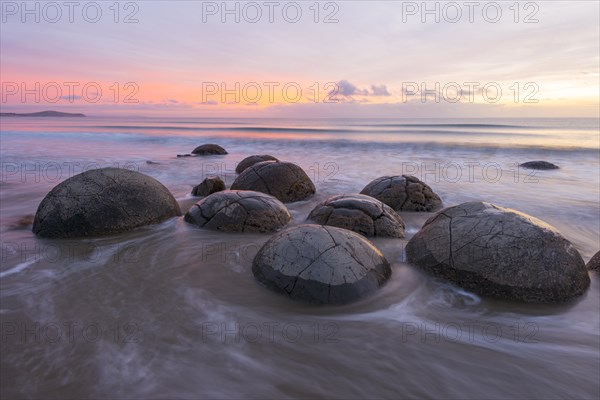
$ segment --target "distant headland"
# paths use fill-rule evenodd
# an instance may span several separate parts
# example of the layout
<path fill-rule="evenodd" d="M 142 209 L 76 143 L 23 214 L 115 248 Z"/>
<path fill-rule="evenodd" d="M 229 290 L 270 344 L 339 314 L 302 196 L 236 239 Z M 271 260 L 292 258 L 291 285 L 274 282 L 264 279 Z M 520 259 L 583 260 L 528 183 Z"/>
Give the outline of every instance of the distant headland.
<path fill-rule="evenodd" d="M 43 112 L 27 113 L 0 113 L 0 117 L 85 117 L 85 115 L 81 113 L 69 113 L 54 111 L 41 111 Z"/>

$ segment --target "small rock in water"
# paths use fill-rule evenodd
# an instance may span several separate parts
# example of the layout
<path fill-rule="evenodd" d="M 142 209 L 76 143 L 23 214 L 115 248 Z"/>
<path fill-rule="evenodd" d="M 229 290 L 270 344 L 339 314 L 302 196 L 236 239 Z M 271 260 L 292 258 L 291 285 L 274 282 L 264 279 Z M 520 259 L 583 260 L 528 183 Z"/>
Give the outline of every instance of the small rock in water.
<path fill-rule="evenodd" d="M 32 229 L 35 234 L 45 237 L 58 238 L 69 238 L 105 235 L 128 231 L 141 226 L 159 223 L 167 219 L 181 214 L 178 203 L 166 187 L 152 177 L 128 169 L 110 168 L 101 168 L 87 171 L 72 177 L 55 186 L 41 202 L 36 212 Z"/>
<path fill-rule="evenodd" d="M 193 188 L 192 193 L 193 196 L 207 196 L 213 193 L 225 190 L 226 188 L 225 184 L 220 177 L 210 176 L 205 179 L 198 185 Z"/>
<path fill-rule="evenodd" d="M 599 271 L 600 269 L 600 251 L 598 251 L 590 260 L 587 264 L 586 266 L 588 270 L 595 271 Z"/>
<path fill-rule="evenodd" d="M 247 157 L 240 162 L 236 167 L 236 173 L 240 174 L 246 169 L 257 163 L 264 161 L 279 161 L 278 159 L 270 155 L 254 155 Z"/>
<path fill-rule="evenodd" d="M 400 176 L 384 176 L 376 179 L 369 183 L 360 193 L 366 195 L 373 197 L 381 201 L 397 211 L 434 211 L 442 206 L 442 202 L 439 196 L 426 184 L 414 176 L 406 175 Z"/>
<path fill-rule="evenodd" d="M 277 198 L 283 202 L 293 202 L 303 200 L 313 195 L 316 190 L 313 183 L 303 169 L 297 165 L 290 162 L 264 161 L 255 164 L 243 171 L 235 180 L 231 187 L 232 190 L 250 190 L 257 191 L 269 194 Z"/>
<path fill-rule="evenodd" d="M 355 195 L 340 195 L 331 197 L 315 207 L 311 212 L 307 218 L 314 223 L 348 229 L 368 237 L 375 236 L 403 238 L 405 226 L 401 217 L 390 207 L 375 198 L 365 195 L 357 194 Z"/>
<path fill-rule="evenodd" d="M 252 269 L 254 276 L 267 287 L 294 299 L 316 304 L 343 304 L 355 301 L 371 294 L 384 284 L 391 275 L 391 270 L 388 262 L 380 251 L 370 242 L 362 236 L 349 230 L 327 226 L 307 224 L 289 228 L 276 234 L 265 243 L 254 258 Z"/>
<path fill-rule="evenodd" d="M 583 259 L 574 246 L 553 227 L 536 218 L 514 210 L 483 202 L 468 202 L 457 206 L 446 208 L 427 220 L 424 225 L 406 245 L 408 261 L 436 276 L 447 279 L 466 289 L 482 295 L 520 301 L 541 303 L 565 301 L 583 294 L 590 282 Z"/>
<path fill-rule="evenodd" d="M 204 144 L 195 148 L 192 152 L 192 154 L 197 155 L 225 155 L 229 153 L 222 147 L 216 144 Z"/>
<path fill-rule="evenodd" d="M 179 154 L 178 153 L 177 158 L 187 157 L 191 157 L 193 155 L 189 154 Z"/>
<path fill-rule="evenodd" d="M 149 160 L 146 160 L 146 164 L 152 165 L 156 165 L 160 164 L 160 163 Z"/>
<path fill-rule="evenodd" d="M 264 193 L 249 191 L 236 191 L 226 190 L 209 195 L 192 206 L 185 216 L 185 221 L 204 228 L 228 232 L 258 232 L 262 233 L 275 231 L 283 227 L 291 220 L 291 216 L 285 205 L 275 198 Z"/>
<path fill-rule="evenodd" d="M 520 168 L 521 167 L 528 169 L 545 170 L 559 169 L 560 168 L 556 165 L 552 163 L 545 161 L 537 160 L 539 161 L 531 161 L 520 164 Z"/>

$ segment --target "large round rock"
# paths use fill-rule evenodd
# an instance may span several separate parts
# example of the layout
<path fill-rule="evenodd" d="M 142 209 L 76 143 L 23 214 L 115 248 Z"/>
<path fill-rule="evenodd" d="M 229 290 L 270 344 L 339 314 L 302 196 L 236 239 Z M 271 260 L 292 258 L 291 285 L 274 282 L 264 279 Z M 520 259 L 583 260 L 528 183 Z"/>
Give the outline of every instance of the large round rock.
<path fill-rule="evenodd" d="M 240 174 L 246 169 L 257 163 L 265 161 L 279 161 L 278 159 L 270 155 L 254 155 L 247 157 L 240 162 L 236 167 L 236 173 Z"/>
<path fill-rule="evenodd" d="M 225 190 L 226 188 L 224 181 L 219 177 L 213 176 L 209 176 L 203 180 L 200 184 L 195 186 L 192 190 L 192 195 L 195 196 L 201 196 L 201 197 L 210 195 L 210 194 Z"/>
<path fill-rule="evenodd" d="M 484 295 L 527 302 L 553 302 L 564 301 L 582 294 L 589 285 L 589 279 L 583 259 L 573 245 L 554 228 L 540 220 L 514 210 L 482 202 L 469 202 L 443 210 L 428 220 L 422 228 L 407 244 L 406 251 L 409 261 L 436 276 L 448 279 L 468 290 Z"/>
<path fill-rule="evenodd" d="M 600 251 L 598 251 L 589 261 L 586 265 L 587 269 L 593 271 L 600 271 Z"/>
<path fill-rule="evenodd" d="M 192 154 L 199 155 L 225 155 L 229 153 L 222 147 L 216 144 L 204 144 L 195 148 L 192 152 Z"/>
<path fill-rule="evenodd" d="M 230 188 L 233 190 L 253 190 L 269 194 L 277 198 L 283 202 L 292 202 L 306 199 L 314 194 L 316 190 L 314 184 L 303 170 L 295 164 L 288 162 L 265 161 L 253 165 L 242 172 L 236 179 Z"/>
<path fill-rule="evenodd" d="M 287 207 L 275 198 L 260 192 L 248 191 L 235 191 L 227 190 L 214 193 L 197 202 L 185 215 L 185 221 L 204 228 L 228 232 L 270 232 L 275 231 L 283 227 L 292 219 Z"/>
<path fill-rule="evenodd" d="M 340 228 L 317 225 L 300 225 L 277 233 L 259 250 L 253 262 L 252 270 L 255 277 L 268 287 L 294 299 L 316 304 L 343 304 L 357 300 L 372 293 L 384 283 L 391 275 L 391 270 L 387 261 L 380 251 L 369 241 L 356 233 Z"/>
<path fill-rule="evenodd" d="M 341 195 L 330 197 L 315 207 L 307 218 L 314 223 L 348 229 L 368 237 L 376 236 L 400 238 L 404 236 L 405 225 L 401 217 L 390 207 L 375 198 L 365 195 L 356 194 L 352 195 Z"/>
<path fill-rule="evenodd" d="M 400 176 L 386 176 L 378 178 L 369 183 L 360 193 L 366 195 L 376 198 L 391 207 L 397 211 L 433 211 L 441 207 L 442 203 L 440 197 L 426 184 L 414 176 L 406 175 Z"/>
<path fill-rule="evenodd" d="M 110 168 L 85 171 L 68 179 L 53 188 L 41 202 L 34 218 L 33 232 L 41 236 L 56 238 L 67 238 L 106 235 L 127 231 L 137 227 L 157 223 L 181 214 L 179 205 L 170 192 L 160 182 L 146 175 L 126 169 Z"/>

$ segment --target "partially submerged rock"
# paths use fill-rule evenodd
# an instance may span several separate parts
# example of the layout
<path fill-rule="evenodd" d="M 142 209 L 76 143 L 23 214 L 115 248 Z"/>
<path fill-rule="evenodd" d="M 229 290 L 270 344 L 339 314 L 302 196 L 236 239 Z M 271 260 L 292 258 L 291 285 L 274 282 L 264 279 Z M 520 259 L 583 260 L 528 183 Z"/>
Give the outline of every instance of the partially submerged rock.
<path fill-rule="evenodd" d="M 575 247 L 554 228 L 540 220 L 514 210 L 483 202 L 470 202 L 442 210 L 426 222 L 422 228 L 407 244 L 406 251 L 409 261 L 436 276 L 450 280 L 466 289 L 483 295 L 528 302 L 555 302 L 567 300 L 583 294 L 590 282 L 583 260 Z"/>
<path fill-rule="evenodd" d="M 273 232 L 283 227 L 291 220 L 291 216 L 287 208 L 280 201 L 273 197 L 263 193 L 251 191 L 236 191 L 226 190 L 209 195 L 192 206 L 185 216 L 185 221 L 204 228 L 228 232 Z"/>
<path fill-rule="evenodd" d="M 586 266 L 587 269 L 593 271 L 599 271 L 600 269 L 600 251 L 598 251 L 589 261 Z"/>
<path fill-rule="evenodd" d="M 204 144 L 195 148 L 192 152 L 192 154 L 197 155 L 225 155 L 229 153 L 222 147 L 216 144 Z"/>
<path fill-rule="evenodd" d="M 226 188 L 225 184 L 221 178 L 215 176 L 211 176 L 204 179 L 200 184 L 195 186 L 192 190 L 192 196 L 207 196 L 213 193 L 225 190 Z"/>
<path fill-rule="evenodd" d="M 397 211 L 433 211 L 441 207 L 442 202 L 439 196 L 426 184 L 414 176 L 406 175 L 400 176 L 384 176 L 376 179 L 369 183 L 360 193 L 366 195 L 376 198 L 391 207 Z"/>
<path fill-rule="evenodd" d="M 263 161 L 253 165 L 242 172 L 236 179 L 230 188 L 233 190 L 250 190 L 257 191 L 269 194 L 277 198 L 283 202 L 293 202 L 306 199 L 314 194 L 316 190 L 314 184 L 302 169 L 302 168 L 290 162 Z"/>
<path fill-rule="evenodd" d="M 342 304 L 354 301 L 371 294 L 391 276 L 391 270 L 387 261 L 380 251 L 369 241 L 356 233 L 340 228 L 317 225 L 300 225 L 277 233 L 259 250 L 253 262 L 252 271 L 257 280 L 274 290 L 294 299 L 316 304 Z"/>
<path fill-rule="evenodd" d="M 252 155 L 243 159 L 236 167 L 235 172 L 239 174 L 243 172 L 246 169 L 260 162 L 267 161 L 279 161 L 278 159 L 270 155 Z"/>
<path fill-rule="evenodd" d="M 536 161 L 531 161 L 520 164 L 520 168 L 521 167 L 528 169 L 545 170 L 559 169 L 560 168 L 556 165 L 546 161 L 538 160 Z"/>
<path fill-rule="evenodd" d="M 68 238 L 105 235 L 128 231 L 141 226 L 158 223 L 181 214 L 179 205 L 167 188 L 152 177 L 126 169 L 104 168 L 87 171 L 72 177 L 55 186 L 40 203 L 33 222 L 33 232 L 40 236 L 56 238 Z"/>
<path fill-rule="evenodd" d="M 341 195 L 330 197 L 315 207 L 307 218 L 314 223 L 348 229 L 368 237 L 375 236 L 392 237 L 399 238 L 404 237 L 405 224 L 399 215 L 390 207 L 378 200 L 369 196 L 358 194 L 353 195 Z"/>

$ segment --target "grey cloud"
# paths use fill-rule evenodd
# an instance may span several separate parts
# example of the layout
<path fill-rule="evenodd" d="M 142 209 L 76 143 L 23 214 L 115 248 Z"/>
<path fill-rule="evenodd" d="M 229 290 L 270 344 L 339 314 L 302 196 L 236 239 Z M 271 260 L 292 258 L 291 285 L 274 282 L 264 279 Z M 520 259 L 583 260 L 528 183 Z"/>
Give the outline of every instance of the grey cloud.
<path fill-rule="evenodd" d="M 371 89 L 373 97 L 374 96 L 389 96 L 391 95 L 388 90 L 386 86 L 386 85 L 381 84 L 383 85 L 371 85 Z"/>

